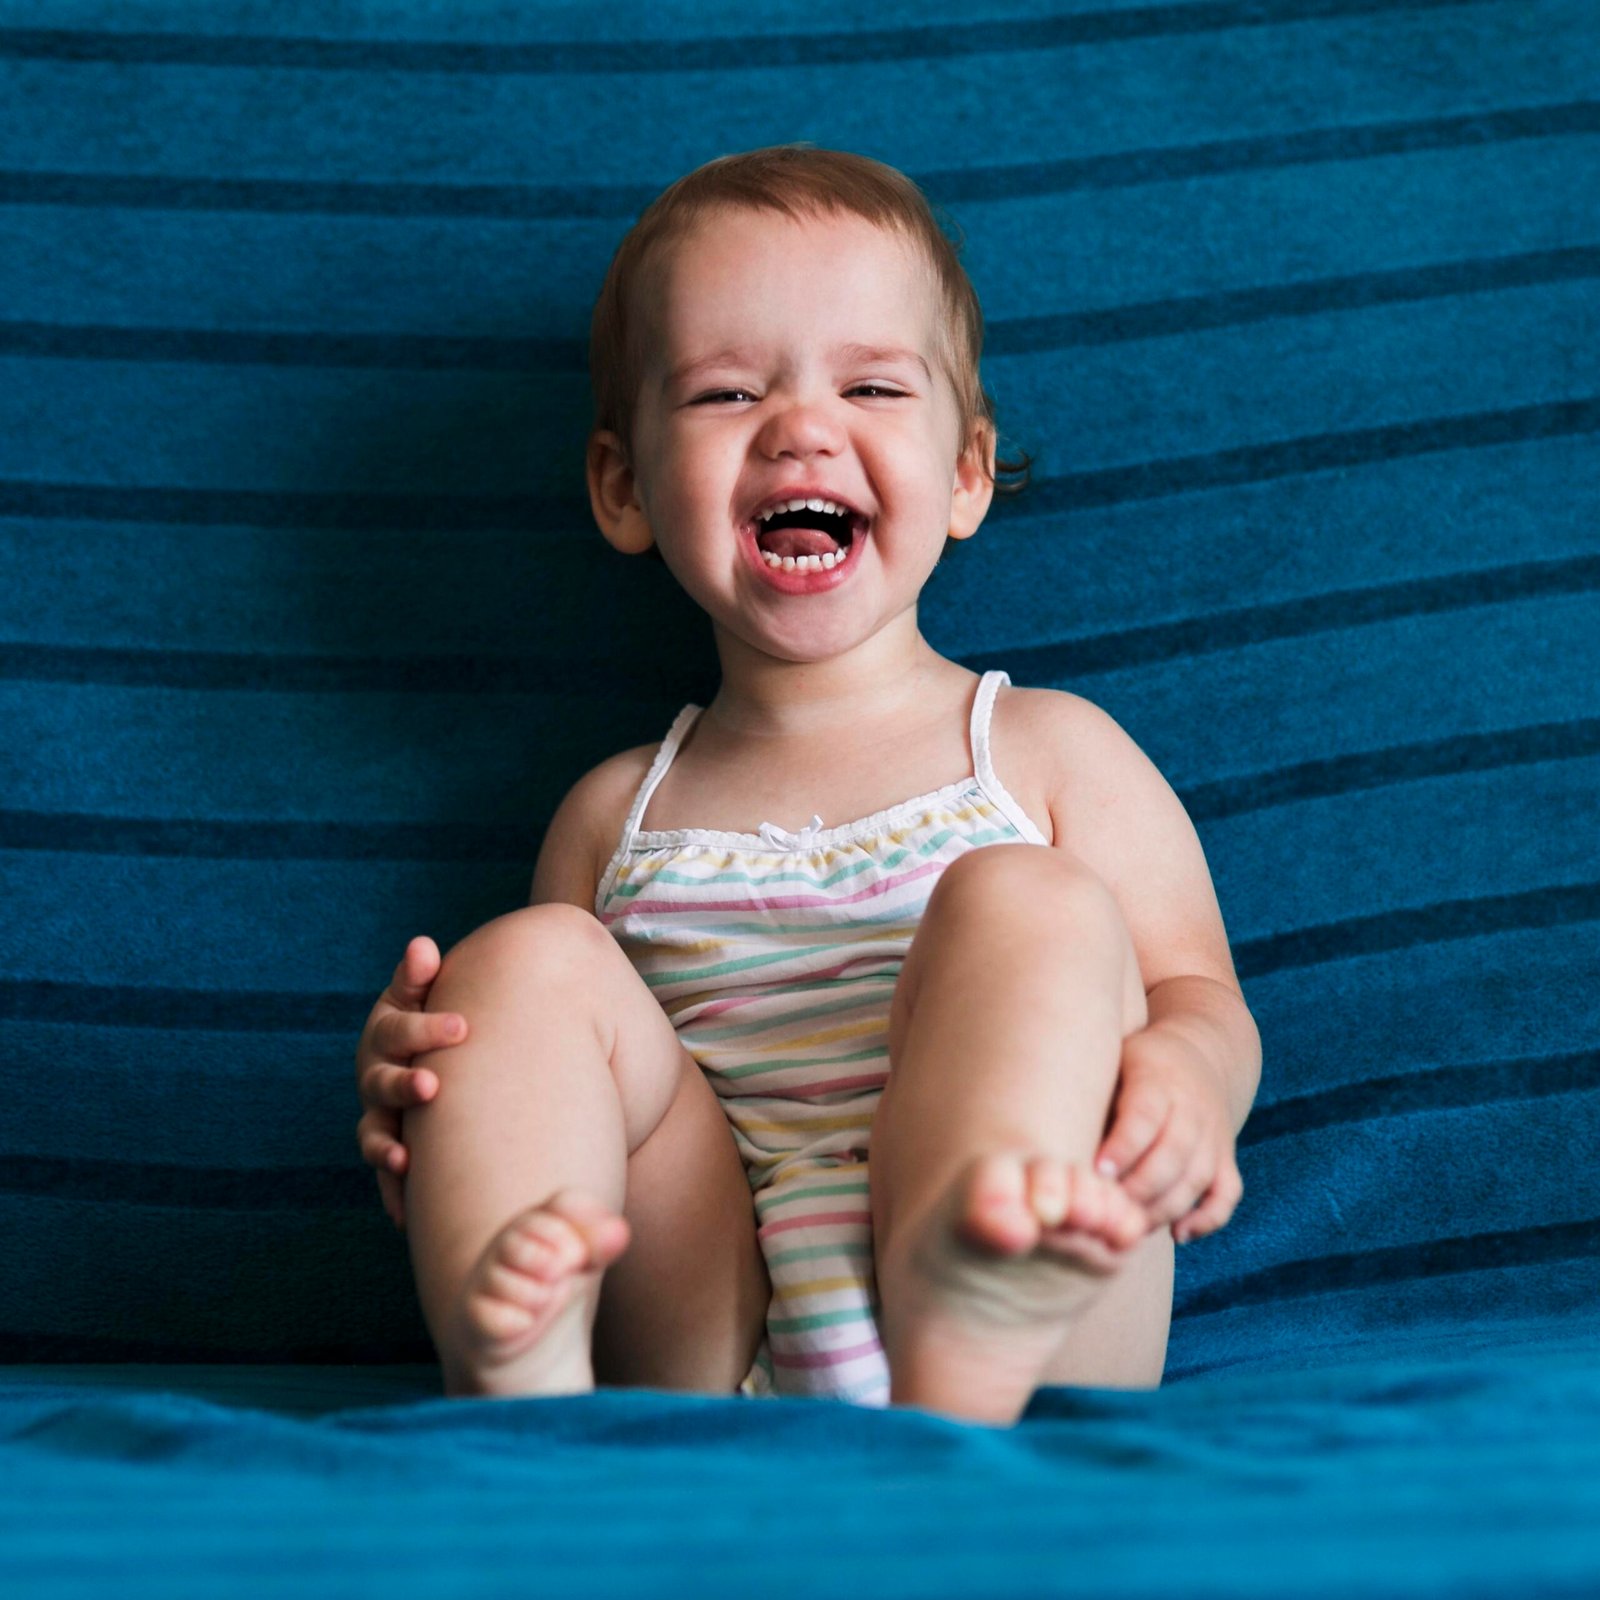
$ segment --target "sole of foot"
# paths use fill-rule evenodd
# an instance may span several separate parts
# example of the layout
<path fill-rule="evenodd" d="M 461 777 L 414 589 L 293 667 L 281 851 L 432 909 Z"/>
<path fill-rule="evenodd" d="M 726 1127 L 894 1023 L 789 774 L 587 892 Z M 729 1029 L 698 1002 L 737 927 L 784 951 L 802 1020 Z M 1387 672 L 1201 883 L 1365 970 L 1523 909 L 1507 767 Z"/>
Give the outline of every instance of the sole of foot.
<path fill-rule="evenodd" d="M 978 1324 L 1060 1324 L 1095 1296 L 1150 1230 L 1148 1214 L 1117 1182 L 1083 1165 L 1025 1152 L 1007 1152 L 975 1158 L 959 1175 L 928 1218 L 911 1250 L 910 1263 L 922 1291 L 918 1298 L 937 1303 L 941 1318 Z"/>
<path fill-rule="evenodd" d="M 626 1219 L 587 1190 L 567 1187 L 511 1218 L 488 1243 L 469 1275 L 456 1307 L 454 1347 L 448 1364 L 450 1393 L 501 1396 L 586 1392 L 594 1388 L 584 1289 L 627 1249 L 630 1236 Z"/>

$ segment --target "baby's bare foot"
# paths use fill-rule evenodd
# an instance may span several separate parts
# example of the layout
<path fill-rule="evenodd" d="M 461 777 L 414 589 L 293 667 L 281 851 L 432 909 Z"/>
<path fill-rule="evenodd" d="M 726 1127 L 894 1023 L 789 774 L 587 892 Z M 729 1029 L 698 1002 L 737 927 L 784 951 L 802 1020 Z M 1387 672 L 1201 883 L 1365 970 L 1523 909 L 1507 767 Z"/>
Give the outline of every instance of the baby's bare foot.
<path fill-rule="evenodd" d="M 1140 1241 L 1148 1230 L 1147 1213 L 1117 1182 L 1084 1166 L 1047 1157 L 1008 1153 L 974 1160 L 954 1189 L 950 1214 L 960 1235 L 977 1249 L 1009 1258 L 1038 1254 L 1081 1265 L 1100 1277 L 1109 1277 L 1119 1269 L 1128 1248 Z M 1042 1281 L 1036 1272 L 1021 1281 Z"/>
<path fill-rule="evenodd" d="M 1014 1420 L 1075 1317 L 1096 1299 L 1149 1230 L 1148 1215 L 1117 1183 L 1085 1166 L 1020 1151 L 976 1158 L 961 1172 L 915 1233 L 880 1270 L 879 1285 L 895 1335 L 890 1352 L 896 1403 L 926 1404 L 958 1414 L 1003 1422 Z M 981 1395 L 973 1376 L 983 1374 Z"/>
<path fill-rule="evenodd" d="M 490 1241 L 470 1273 L 455 1310 L 455 1339 L 446 1355 L 447 1393 L 507 1396 L 583 1392 L 594 1388 L 583 1288 L 624 1252 L 630 1239 L 627 1220 L 586 1190 L 566 1188 L 513 1217 Z"/>

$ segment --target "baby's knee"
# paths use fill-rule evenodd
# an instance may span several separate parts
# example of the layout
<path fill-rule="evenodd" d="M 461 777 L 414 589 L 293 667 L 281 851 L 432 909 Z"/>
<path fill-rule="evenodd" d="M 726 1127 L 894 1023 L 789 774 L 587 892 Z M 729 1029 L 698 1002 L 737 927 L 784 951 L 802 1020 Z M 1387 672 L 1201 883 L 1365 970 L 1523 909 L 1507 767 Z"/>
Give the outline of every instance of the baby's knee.
<path fill-rule="evenodd" d="M 1046 925 L 1064 924 L 1074 931 L 1087 922 L 1088 931 L 1101 934 L 1124 921 L 1119 902 L 1101 876 L 1083 859 L 1070 851 L 1027 844 L 999 844 L 969 851 L 952 861 L 937 881 L 927 910 L 932 914 L 936 899 L 945 910 L 998 912 L 1010 922 L 1032 918 Z"/>
<path fill-rule="evenodd" d="M 464 997 L 504 986 L 525 994 L 531 983 L 581 991 L 613 941 L 594 915 L 573 904 L 552 902 L 518 908 L 477 927 L 443 955 L 439 972 L 424 1004 L 427 1011 L 459 1010 Z"/>

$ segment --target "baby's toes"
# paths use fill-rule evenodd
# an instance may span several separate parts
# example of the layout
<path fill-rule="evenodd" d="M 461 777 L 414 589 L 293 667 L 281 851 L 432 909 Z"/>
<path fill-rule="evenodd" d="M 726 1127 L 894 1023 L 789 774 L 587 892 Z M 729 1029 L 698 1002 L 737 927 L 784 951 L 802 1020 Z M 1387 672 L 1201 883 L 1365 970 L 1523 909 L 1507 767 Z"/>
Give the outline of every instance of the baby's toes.
<path fill-rule="evenodd" d="M 1118 1180 L 1091 1173 L 1091 1177 L 1103 1187 L 1106 1212 L 1104 1237 L 1118 1249 L 1125 1249 L 1140 1241 L 1150 1229 L 1150 1219 L 1145 1207 L 1126 1190 Z"/>
<path fill-rule="evenodd" d="M 1046 1156 L 1037 1156 L 1028 1163 L 1027 1171 L 1028 1199 L 1032 1210 L 1044 1228 L 1051 1229 L 1061 1226 L 1068 1212 L 1072 1194 L 1072 1184 L 1067 1162 Z"/>
<path fill-rule="evenodd" d="M 1067 1170 L 1070 1192 L 1059 1227 L 1081 1231 L 1102 1239 L 1120 1249 L 1141 1234 L 1144 1220 L 1143 1210 L 1117 1182 L 1081 1165 L 1072 1165 Z"/>
<path fill-rule="evenodd" d="M 497 1261 L 486 1265 L 475 1288 L 475 1312 L 490 1307 L 490 1317 L 496 1321 L 504 1321 L 508 1330 L 526 1325 L 530 1316 L 551 1309 L 556 1300 L 573 1280 L 572 1275 L 563 1275 L 545 1260 L 531 1265 L 517 1265 L 507 1261 Z"/>
<path fill-rule="evenodd" d="M 552 1300 L 555 1291 L 549 1286 L 538 1286 L 538 1304 L 528 1304 L 525 1289 L 485 1281 L 467 1296 L 465 1308 L 469 1326 L 482 1339 L 505 1342 L 515 1339 L 529 1331 Z"/>
<path fill-rule="evenodd" d="M 454 1308 L 446 1343 L 450 1346 L 461 1392 L 484 1392 L 482 1384 L 503 1382 L 514 1361 L 516 1389 L 495 1392 L 540 1393 L 592 1387 L 592 1372 L 587 1371 L 587 1333 L 572 1313 L 581 1304 L 577 1291 L 626 1249 L 629 1231 L 626 1218 L 584 1191 L 565 1190 L 513 1217 L 484 1247 Z"/>
<path fill-rule="evenodd" d="M 545 1209 L 540 1209 L 521 1218 L 499 1236 L 491 1261 L 491 1276 L 498 1274 L 505 1283 L 525 1282 L 530 1278 L 545 1280 L 559 1279 L 583 1262 L 588 1253 L 586 1243 L 573 1224 Z"/>
<path fill-rule="evenodd" d="M 554 1311 L 569 1289 L 571 1277 L 549 1281 L 497 1264 L 483 1270 L 467 1295 L 467 1310 L 472 1321 L 481 1333 L 504 1339 L 528 1329 L 534 1321 Z"/>
<path fill-rule="evenodd" d="M 471 1315 L 482 1332 L 503 1339 L 526 1330 L 540 1313 L 552 1313 L 577 1281 L 577 1270 L 587 1257 L 587 1246 L 571 1224 L 545 1210 L 521 1217 L 501 1231 L 482 1261 L 469 1297 Z"/>

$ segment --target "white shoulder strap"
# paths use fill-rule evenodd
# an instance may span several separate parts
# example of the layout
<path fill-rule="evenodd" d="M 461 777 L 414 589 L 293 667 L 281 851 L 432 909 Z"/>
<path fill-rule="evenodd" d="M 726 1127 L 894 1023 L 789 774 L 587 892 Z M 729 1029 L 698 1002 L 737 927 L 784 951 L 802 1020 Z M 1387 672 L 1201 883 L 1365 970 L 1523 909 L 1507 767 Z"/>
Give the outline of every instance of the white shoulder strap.
<path fill-rule="evenodd" d="M 595 915 L 599 917 L 633 843 L 648 802 L 701 708 L 691 703 L 681 710 L 663 740 L 649 769 L 637 790 L 618 843 L 597 885 L 594 906 Z"/>
<path fill-rule="evenodd" d="M 1009 673 L 997 669 L 983 673 L 973 704 L 969 734 L 975 773 L 985 787 L 992 790 L 1000 787 L 993 767 L 990 746 L 990 724 L 993 705 L 999 686 L 1010 683 Z"/>
<path fill-rule="evenodd" d="M 702 708 L 695 704 L 688 704 L 679 712 L 662 742 L 636 794 L 623 830 L 622 849 L 631 846 L 650 799 L 666 772 L 683 740 Z"/>

